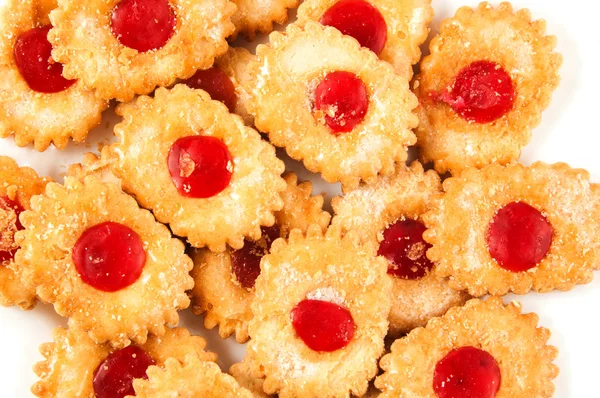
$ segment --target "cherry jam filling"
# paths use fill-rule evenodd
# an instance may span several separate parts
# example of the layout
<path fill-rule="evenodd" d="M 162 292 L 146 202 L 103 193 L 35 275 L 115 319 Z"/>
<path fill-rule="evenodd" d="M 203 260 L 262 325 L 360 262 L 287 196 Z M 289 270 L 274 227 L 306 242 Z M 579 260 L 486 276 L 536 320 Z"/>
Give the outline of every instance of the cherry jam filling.
<path fill-rule="evenodd" d="M 513 108 L 516 92 L 512 79 L 506 70 L 499 64 L 488 61 L 477 61 L 462 69 L 451 86 L 442 92 L 432 94 L 434 98 L 451 106 L 453 110 L 466 120 L 482 124 L 493 122 L 506 114 Z"/>
<path fill-rule="evenodd" d="M 201 89 L 207 92 L 211 97 L 214 100 L 220 101 L 226 105 L 231 113 L 235 111 L 237 100 L 234 84 L 227 75 L 227 74 L 217 67 L 213 67 L 206 70 L 199 70 L 190 78 L 183 83 L 194 89 Z"/>
<path fill-rule="evenodd" d="M 172 145 L 168 157 L 168 166 L 171 178 L 180 195 L 192 198 L 209 198 L 217 195 L 228 187 L 233 173 L 233 159 L 226 145 L 219 139 L 208 136 L 190 136 L 179 139 Z"/>
<path fill-rule="evenodd" d="M 324 120 L 334 134 L 348 132 L 352 131 L 356 126 L 362 122 L 367 112 L 369 103 L 367 89 L 362 80 L 352 73 L 343 71 L 337 71 L 328 74 L 318 85 L 315 92 L 315 108 L 324 118 Z"/>
<path fill-rule="evenodd" d="M 319 352 L 332 352 L 346 347 L 353 338 L 355 329 L 355 324 L 351 313 L 345 308 L 334 303 L 318 300 L 305 299 L 297 304 L 291 313 L 292 324 L 297 334 L 308 347 L 313 350 Z"/>
<path fill-rule="evenodd" d="M 108 292 L 113 292 L 121 290 L 136 282 L 142 273 L 146 260 L 146 255 L 142 241 L 138 234 L 133 230 L 125 225 L 114 222 L 106 222 L 89 228 L 79 237 L 73 249 L 72 258 L 79 275 L 85 283 L 96 289 Z"/>
<path fill-rule="evenodd" d="M 133 386 L 133 379 L 147 379 L 146 371 L 150 365 L 156 365 L 154 361 L 145 351 L 138 347 L 134 346 L 130 346 L 112 353 L 98 366 L 93 375 L 93 386 L 96 398 L 123 398 L 127 396 L 136 396 Z"/>
<path fill-rule="evenodd" d="M 237 280 L 244 288 L 249 289 L 254 288 L 255 282 L 261 271 L 260 264 L 262 257 L 269 253 L 270 248 L 273 241 L 280 237 L 280 229 L 278 225 L 270 227 L 262 227 L 262 237 L 257 241 L 250 241 L 246 240 L 242 249 L 236 250 L 231 253 L 231 264 L 232 270 Z"/>
<path fill-rule="evenodd" d="M 36 92 L 45 93 L 57 93 L 66 90 L 74 84 L 77 80 L 67 80 L 62 75 L 63 69 L 63 65 L 54 61 L 51 56 L 52 46 L 47 38 L 48 33 L 52 26 L 47 24 L 46 26 L 34 28 L 20 35 L 16 40 L 14 50 L 14 59 L 18 70 L 30 88 Z"/>
<path fill-rule="evenodd" d="M 470 346 L 458 348 L 453 350 L 437 363 L 434 373 L 433 389 L 438 398 L 494 398 L 499 390 L 501 382 L 501 375 L 499 367 L 494 357 L 487 352 Z"/>
<path fill-rule="evenodd" d="M 2 230 L 0 234 L 0 265 L 2 265 L 9 261 L 13 260 L 17 247 L 14 241 L 14 233 L 23 228 L 18 216 L 25 210 L 18 201 L 14 201 L 6 197 L 0 197 L 0 214 L 2 218 L 0 221 L 0 226 Z"/>
<path fill-rule="evenodd" d="M 535 208 L 523 202 L 512 202 L 498 211 L 490 224 L 487 235 L 488 250 L 490 254 L 502 268 L 512 272 L 521 272 L 526 271 L 538 265 L 550 250 L 553 238 L 553 227 L 542 213 Z"/>
<path fill-rule="evenodd" d="M 111 21 L 111 28 L 114 35 L 122 45 L 136 50 L 141 53 L 162 48 L 170 39 L 174 34 L 176 23 L 176 18 L 175 13 L 168 0 L 121 0 L 113 10 Z"/>
<path fill-rule="evenodd" d="M 353 37 L 364 47 L 368 48 L 375 53 L 379 55 L 385 46 L 387 39 L 387 25 L 384 18 L 377 8 L 368 2 L 363 0 L 340 0 L 325 13 L 321 19 L 321 24 L 334 27 L 346 35 Z"/>
<path fill-rule="evenodd" d="M 386 258 L 390 264 L 388 270 L 388 274 L 404 279 L 415 280 L 419 279 L 426 275 L 434 265 L 426 256 L 426 251 L 432 246 L 423 240 L 423 234 L 427 228 L 421 222 L 410 219 L 404 220 L 400 220 L 388 226 L 383 235 L 383 240 L 380 244 L 378 251 L 378 255 Z"/>

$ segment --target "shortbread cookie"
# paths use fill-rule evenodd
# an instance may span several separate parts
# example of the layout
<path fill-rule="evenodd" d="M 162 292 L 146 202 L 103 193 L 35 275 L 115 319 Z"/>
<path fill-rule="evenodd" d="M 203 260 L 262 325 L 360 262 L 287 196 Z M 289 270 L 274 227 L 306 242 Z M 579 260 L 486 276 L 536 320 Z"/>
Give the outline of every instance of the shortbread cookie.
<path fill-rule="evenodd" d="M 572 168 L 563 163 L 549 165 L 538 162 L 529 167 L 518 164 L 507 166 L 491 165 L 479 170 L 470 168 L 457 177 L 446 180 L 443 185 L 445 193 L 424 217 L 428 230 L 423 237 L 433 246 L 426 255 L 437 264 L 435 270 L 438 277 L 448 277 L 450 286 L 456 289 L 467 289 L 474 297 L 488 294 L 501 295 L 511 292 L 525 294 L 531 290 L 545 292 L 556 289 L 566 291 L 578 284 L 591 282 L 594 268 L 599 268 L 598 250 L 591 250 L 598 242 L 599 220 L 592 217 L 600 194 L 597 184 L 590 184 L 588 171 Z"/>
<path fill-rule="evenodd" d="M 159 336 L 165 334 L 165 325 L 175 325 L 178 321 L 177 310 L 188 308 L 189 300 L 185 292 L 193 287 L 193 281 L 189 274 L 193 265 L 191 259 L 185 255 L 183 243 L 172 237 L 168 229 L 157 222 L 149 211 L 140 209 L 134 199 L 120 190 L 116 185 L 102 182 L 91 174 L 81 181 L 74 177 L 67 177 L 64 186 L 54 183 L 48 184 L 44 195 L 33 197 L 30 210 L 21 214 L 21 221 L 26 230 L 16 233 L 16 240 L 22 246 L 15 256 L 16 266 L 22 268 L 23 276 L 30 283 L 35 285 L 40 299 L 53 305 L 58 314 L 69 318 L 69 325 L 89 332 L 91 338 L 98 343 L 109 341 L 116 347 L 124 347 L 130 343 L 145 344 L 148 334 Z"/>
<path fill-rule="evenodd" d="M 217 364 L 194 356 L 189 356 L 184 363 L 172 358 L 167 360 L 164 367 L 152 366 L 148 368 L 148 380 L 138 379 L 134 380 L 135 397 L 140 398 L 172 397 L 189 398 L 253 398 L 252 393 L 239 385 L 233 377 L 222 372 Z"/>
<path fill-rule="evenodd" d="M 456 305 L 462 305 L 469 298 L 468 294 L 450 288 L 445 280 L 438 279 L 432 272 L 434 265 L 426 256 L 426 251 L 430 246 L 422 237 L 425 228 L 421 216 L 429 209 L 432 198 L 441 191 L 440 177 L 432 170 L 425 173 L 420 163 L 416 162 L 408 169 L 399 169 L 395 175 L 382 178 L 373 185 L 362 186 L 356 189 L 345 193 L 342 197 L 334 198 L 332 203 L 335 214 L 332 224 L 341 226 L 344 231 L 354 230 L 362 237 L 377 244 L 379 254 L 388 260 L 388 274 L 392 281 L 392 304 L 389 319 L 389 334 L 396 337 L 426 323 L 430 318 L 443 315 L 448 309 Z"/>
<path fill-rule="evenodd" d="M 377 59 L 374 53 L 360 46 L 356 40 L 343 35 L 335 29 L 308 20 L 304 30 L 291 24 L 285 33 L 274 32 L 270 37 L 270 44 L 257 47 L 258 61 L 250 67 L 251 74 L 256 75 L 251 108 L 258 129 L 268 134 L 273 145 L 284 147 L 292 159 L 301 160 L 310 171 L 317 172 L 328 182 L 340 182 L 350 188 L 356 187 L 362 179 L 372 183 L 379 174 L 390 175 L 398 164 L 407 160 L 407 147 L 417 142 L 411 130 L 419 122 L 412 112 L 417 105 L 415 96 L 409 91 L 407 81 L 394 73 L 390 65 Z"/>
<path fill-rule="evenodd" d="M 546 345 L 551 333 L 546 329 L 537 326 L 539 317 L 533 313 L 521 314 L 521 304 L 514 302 L 505 306 L 499 298 L 493 297 L 483 302 L 477 299 L 470 300 L 465 306 L 450 309 L 444 317 L 431 320 L 426 327 L 414 330 L 406 337 L 398 340 L 392 345 L 391 353 L 383 357 L 380 363 L 385 373 L 376 379 L 375 386 L 383 391 L 381 398 L 392 398 L 487 397 L 505 398 L 520 397 L 550 398 L 555 390 L 552 380 L 558 375 L 558 367 L 552 363 L 558 352 L 555 347 Z"/>
<path fill-rule="evenodd" d="M 30 209 L 30 200 L 32 196 L 43 193 L 45 185 L 50 181 L 46 178 L 40 178 L 33 169 L 26 167 L 19 167 L 13 159 L 0 155 L 0 305 L 9 306 L 17 305 L 24 309 L 32 309 L 36 302 L 35 286 L 23 280 L 21 270 L 14 264 L 14 256 L 18 246 L 15 241 L 14 236 L 17 231 L 24 229 L 18 217 L 25 210 Z"/>
<path fill-rule="evenodd" d="M 283 204 L 279 195 L 286 185 L 280 174 L 284 171 L 284 163 L 276 158 L 274 147 L 262 139 L 256 131 L 244 125 L 240 117 L 230 114 L 222 103 L 211 100 L 207 92 L 192 89 L 182 84 L 170 90 L 159 88 L 153 97 L 140 97 L 135 102 L 120 105 L 116 110 L 125 120 L 114 128 L 118 141 L 109 148 L 114 159 L 114 173 L 121 179 L 125 190 L 135 195 L 140 205 L 152 210 L 159 221 L 169 224 L 174 234 L 186 238 L 193 247 L 207 247 L 216 252 L 224 251 L 227 244 L 236 249 L 242 248 L 245 237 L 254 240 L 260 239 L 262 226 L 272 226 L 275 220 L 273 212 L 281 210 Z"/>
<path fill-rule="evenodd" d="M 230 39 L 235 39 L 238 33 L 250 40 L 254 39 L 257 32 L 264 33 L 269 33 L 273 31 L 275 23 L 279 24 L 283 24 L 287 22 L 289 9 L 297 8 L 301 0 L 231 0 L 237 5 L 237 10 L 231 19 L 235 26 L 236 30 L 234 36 Z"/>
<path fill-rule="evenodd" d="M 48 37 L 53 46 L 52 56 L 64 65 L 64 77 L 72 79 L 80 79 L 85 86 L 97 90 L 97 95 L 102 98 L 129 101 L 137 94 L 148 94 L 158 86 L 170 86 L 178 79 L 187 79 L 198 69 L 206 69 L 212 66 L 215 58 L 227 51 L 226 37 L 233 33 L 234 27 L 230 20 L 236 8 L 229 0 L 92 0 L 85 2 L 77 0 L 58 0 L 59 7 L 49 15 L 54 26 Z"/>
<path fill-rule="evenodd" d="M 153 364 L 162 368 L 169 357 L 174 361 L 184 361 L 188 355 L 192 355 L 206 361 L 216 361 L 216 355 L 205 351 L 206 341 L 198 336 L 191 336 L 188 330 L 183 328 L 167 329 L 165 335 L 161 337 L 152 336 L 142 345 L 131 345 L 122 349 L 114 349 L 108 344 L 98 344 L 89 338 L 88 334 L 76 328 L 65 329 L 59 327 L 54 330 L 54 342 L 41 345 L 39 349 L 45 360 L 34 365 L 34 371 L 41 380 L 32 386 L 32 391 L 35 396 L 43 398 L 89 397 L 102 398 L 121 398 L 134 393 L 132 382 L 137 378 L 146 378 L 146 369 Z"/>
<path fill-rule="evenodd" d="M 251 369 L 251 365 L 247 359 L 245 359 L 240 362 L 235 364 L 230 367 L 229 372 L 241 386 L 249 390 L 253 394 L 254 398 L 269 398 L 274 397 L 274 395 L 270 395 L 264 392 L 263 386 L 264 382 L 264 379 L 255 377 L 252 373 Z"/>
<path fill-rule="evenodd" d="M 429 25 L 433 18 L 434 12 L 430 0 L 305 0 L 298 10 L 298 24 L 302 25 L 309 20 L 318 21 L 325 25 L 335 27 L 343 33 L 357 39 L 362 46 L 370 49 L 374 52 L 383 60 L 392 64 L 396 73 L 410 80 L 413 74 L 412 66 L 420 61 L 421 55 L 420 46 L 426 41 L 429 31 Z"/>
<path fill-rule="evenodd" d="M 64 149 L 71 138 L 78 142 L 83 142 L 91 129 L 100 123 L 102 111 L 108 107 L 108 102 L 97 98 L 93 92 L 85 89 L 81 81 L 67 80 L 61 74 L 63 66 L 51 58 L 52 47 L 47 38 L 47 34 L 51 27 L 48 17 L 48 2 L 41 0 L 9 0 L 0 14 L 0 25 L 2 29 L 0 36 L 0 112 L 0 138 L 14 135 L 15 143 L 19 146 L 26 146 L 33 143 L 36 150 L 44 151 L 52 144 L 59 149 Z"/>
<path fill-rule="evenodd" d="M 256 297 L 252 304 L 253 318 L 249 326 L 251 339 L 247 346 L 247 357 L 251 364 L 253 377 L 265 378 L 264 391 L 270 394 L 278 393 L 281 398 L 308 396 L 347 397 L 350 393 L 360 396 L 366 392 L 370 381 L 377 373 L 377 360 L 384 350 L 384 337 L 387 331 L 387 318 L 390 308 L 391 283 L 386 273 L 388 264 L 382 257 L 376 257 L 376 247 L 371 243 L 361 244 L 357 234 L 350 232 L 343 237 L 340 228 L 330 227 L 324 236 L 319 226 L 311 224 L 305 237 L 300 230 L 292 230 L 287 241 L 279 239 L 273 243 L 270 254 L 266 255 L 261 262 L 261 273 L 256 282 Z"/>
<path fill-rule="evenodd" d="M 518 159 L 522 148 L 529 142 L 532 129 L 540 123 L 542 111 L 550 104 L 551 95 L 559 83 L 558 71 L 563 57 L 553 51 L 556 45 L 555 36 L 545 36 L 546 23 L 542 20 L 532 21 L 530 12 L 525 9 L 514 12 L 510 3 L 502 3 L 495 9 L 488 3 L 481 3 L 476 9 L 465 7 L 459 9 L 455 17 L 442 22 L 440 34 L 430 44 L 430 54 L 420 64 L 421 73 L 414 82 L 414 90 L 420 101 L 417 111 L 420 121 L 416 131 L 421 160 L 433 163 L 438 172 L 455 174 L 468 167 L 482 167 L 491 163 L 507 164 Z"/>
<path fill-rule="evenodd" d="M 190 294 L 192 301 L 192 310 L 198 315 L 206 313 L 204 324 L 206 328 L 211 329 L 218 325 L 220 336 L 227 339 L 234 331 L 238 342 L 243 343 L 248 340 L 248 322 L 252 319 L 251 304 L 254 297 L 254 283 L 260 272 L 260 262 L 263 256 L 268 253 L 271 243 L 278 238 L 286 238 L 292 229 L 299 229 L 305 234 L 310 224 L 318 224 L 324 231 L 330 222 L 330 214 L 322 210 L 323 200 L 322 195 L 311 197 L 312 185 L 309 181 L 299 184 L 295 174 L 290 173 L 284 176 L 288 188 L 281 195 L 284 202 L 283 209 L 275 213 L 275 224 L 270 227 L 262 227 L 262 237 L 257 241 L 246 241 L 243 248 L 236 250 L 229 249 L 222 253 L 214 253 L 207 249 L 196 250 L 191 254 L 195 265 L 191 274 L 196 283 Z"/>
<path fill-rule="evenodd" d="M 252 126 L 254 122 L 254 117 L 248 112 L 248 101 L 250 100 L 249 85 L 252 79 L 248 71 L 248 67 L 250 63 L 256 57 L 244 48 L 238 47 L 230 47 L 227 53 L 215 60 L 215 65 L 209 69 L 197 71 L 192 77 L 182 82 L 190 87 L 197 89 L 202 89 L 208 93 L 212 99 L 223 102 L 228 108 L 230 112 L 240 115 L 247 125 Z"/>

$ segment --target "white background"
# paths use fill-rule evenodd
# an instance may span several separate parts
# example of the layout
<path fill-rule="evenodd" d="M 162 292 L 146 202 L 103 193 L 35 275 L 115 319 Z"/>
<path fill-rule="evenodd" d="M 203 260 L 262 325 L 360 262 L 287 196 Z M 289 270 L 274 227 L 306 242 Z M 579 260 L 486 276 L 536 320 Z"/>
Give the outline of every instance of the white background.
<path fill-rule="evenodd" d="M 598 119 L 600 115 L 600 35 L 598 31 L 598 17 L 600 6 L 595 0 L 516 0 L 512 3 L 518 8 L 529 7 L 534 17 L 546 19 L 548 23 L 548 32 L 558 37 L 558 51 L 564 55 L 564 64 L 561 70 L 562 82 L 555 94 L 551 106 L 545 111 L 542 124 L 534 131 L 533 139 L 523 153 L 521 161 L 527 165 L 539 159 L 548 162 L 564 161 L 574 166 L 590 170 L 594 182 L 600 182 L 600 129 Z M 561 372 L 556 381 L 556 397 L 572 397 L 577 398 L 600 397 L 599 373 L 600 349 L 600 278 L 587 286 L 579 286 L 567 293 L 530 294 L 519 298 L 526 312 L 538 312 L 542 324 L 553 331 L 551 343 L 559 348 L 560 352 L 557 362 Z M 41 359 L 37 349 L 40 344 L 51 340 L 52 328 L 66 323 L 47 305 L 40 305 L 28 313 L 15 308 L 0 308 L 0 397 L 30 397 L 29 389 L 36 379 L 31 369 L 32 365 Z M 16 148 L 11 137 L 0 141 L 0 154 L 15 157 L 20 164 L 33 166 L 39 173 L 59 179 L 67 164 L 78 161 L 83 152 L 95 150 L 97 142 L 105 142 L 110 135 L 110 131 L 104 127 L 95 130 L 90 137 L 90 142 L 84 145 L 70 145 L 66 151 L 56 151 L 53 147 L 41 154 L 30 148 Z M 215 332 L 203 330 L 202 319 L 184 310 L 181 324 L 208 338 L 208 349 L 219 353 L 219 364 L 225 369 L 243 356 L 243 347 L 231 340 L 221 340 Z M 464 5 L 476 5 L 478 1 L 462 0 L 433 0 L 436 17 L 431 29 L 436 30 L 441 19 L 452 16 L 458 7 Z M 315 192 L 327 191 L 329 197 L 337 192 L 337 187 L 329 186 L 300 168 L 297 163 L 289 162 L 289 167 L 315 182 Z M 114 116 L 108 112 L 106 120 L 115 120 Z"/>

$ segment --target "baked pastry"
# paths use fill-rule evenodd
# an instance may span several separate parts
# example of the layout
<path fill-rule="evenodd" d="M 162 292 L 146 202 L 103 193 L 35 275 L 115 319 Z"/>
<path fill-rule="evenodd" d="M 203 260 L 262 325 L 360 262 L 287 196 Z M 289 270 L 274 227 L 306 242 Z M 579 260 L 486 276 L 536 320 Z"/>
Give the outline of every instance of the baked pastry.
<path fill-rule="evenodd" d="M 167 360 L 164 367 L 152 366 L 148 368 L 148 380 L 136 379 L 133 383 L 135 391 L 135 397 L 142 398 L 168 397 L 195 398 L 199 397 L 206 398 L 253 398 L 252 393 L 241 387 L 232 376 L 222 373 L 218 365 L 212 362 L 204 360 L 195 356 L 189 356 L 184 363 L 172 358 Z"/>
<path fill-rule="evenodd" d="M 15 256 L 16 266 L 22 270 L 24 280 L 35 286 L 40 300 L 53 304 L 57 314 L 69 318 L 69 325 L 87 331 L 94 342 L 103 343 L 108 341 L 120 349 L 132 343 L 144 344 L 149 334 L 161 336 L 165 333 L 165 325 L 176 325 L 179 319 L 177 311 L 188 307 L 189 299 L 185 292 L 193 287 L 193 280 L 188 274 L 193 265 L 191 259 L 185 255 L 183 243 L 172 237 L 168 229 L 157 222 L 149 211 L 140 209 L 134 199 L 120 190 L 115 184 L 102 182 L 92 174 L 80 180 L 71 176 L 66 178 L 64 186 L 54 183 L 48 184 L 44 195 L 33 197 L 30 210 L 22 213 L 21 222 L 26 229 L 15 234 L 20 247 Z"/>
<path fill-rule="evenodd" d="M 228 108 L 231 113 L 235 113 L 242 117 L 242 118 L 247 125 L 252 126 L 254 121 L 253 117 L 248 110 L 248 103 L 250 96 L 248 90 L 251 79 L 248 70 L 249 63 L 254 60 L 255 56 L 246 49 L 241 47 L 230 47 L 227 53 L 217 58 L 213 67 L 205 70 L 199 70 L 190 78 L 182 82 L 192 88 L 205 90 L 213 99 L 223 102 Z"/>
<path fill-rule="evenodd" d="M 476 8 L 464 7 L 458 10 L 455 17 L 443 21 L 439 34 L 430 44 L 430 55 L 424 58 L 420 65 L 421 72 L 414 81 L 414 91 L 420 102 L 417 112 L 420 122 L 416 130 L 421 162 L 432 162 L 439 173 L 449 172 L 456 174 L 468 167 L 482 167 L 491 163 L 505 164 L 518 160 L 522 147 L 529 142 L 532 129 L 539 124 L 543 110 L 549 105 L 552 93 L 559 83 L 558 71 L 563 57 L 553 51 L 556 45 L 555 36 L 545 36 L 545 20 L 531 21 L 530 10 L 524 9 L 514 12 L 510 3 L 504 2 L 495 8 L 485 1 Z"/>
<path fill-rule="evenodd" d="M 289 173 L 284 176 L 288 188 L 281 194 L 284 204 L 283 209 L 275 213 L 275 224 L 270 227 L 262 227 L 262 237 L 256 241 L 246 241 L 243 248 L 236 250 L 228 249 L 221 253 L 214 253 L 207 249 L 196 250 L 190 253 L 195 265 L 191 274 L 196 284 L 190 293 L 193 312 L 198 315 L 205 313 L 204 326 L 209 329 L 219 326 L 219 335 L 225 339 L 235 332 L 237 341 L 244 344 L 248 339 L 248 323 L 252 318 L 251 303 L 255 295 L 254 287 L 256 279 L 260 273 L 260 262 L 263 256 L 268 253 L 272 242 L 279 237 L 286 238 L 292 229 L 299 229 L 305 233 L 311 224 L 316 224 L 325 230 L 330 222 L 331 215 L 322 209 L 323 199 L 322 195 L 311 197 L 312 185 L 309 181 L 299 184 L 295 174 Z"/>
<path fill-rule="evenodd" d="M 168 223 L 174 234 L 186 238 L 191 245 L 200 248 L 205 246 L 219 253 L 226 249 L 226 244 L 235 249 L 241 248 L 245 238 L 260 239 L 262 226 L 271 226 L 275 222 L 273 212 L 280 210 L 283 204 L 279 194 L 285 189 L 286 183 L 281 177 L 285 165 L 275 155 L 275 149 L 254 130 L 245 126 L 238 116 L 230 114 L 222 103 L 211 100 L 207 92 L 191 89 L 184 85 L 179 85 L 170 90 L 159 88 L 153 97 L 140 97 L 135 102 L 120 105 L 116 111 L 125 120 L 114 128 L 118 141 L 109 148 L 114 174 L 121 179 L 124 190 L 134 195 L 142 206 L 152 210 L 160 222 Z"/>
<path fill-rule="evenodd" d="M 552 363 L 558 352 L 555 347 L 546 344 L 551 334 L 548 330 L 537 326 L 538 316 L 532 313 L 521 315 L 521 304 L 514 302 L 505 306 L 500 298 L 492 297 L 484 302 L 477 299 L 470 300 L 465 306 L 450 309 L 445 316 L 431 320 L 425 328 L 417 328 L 407 336 L 394 342 L 390 353 L 381 359 L 380 364 L 385 373 L 376 379 L 375 386 L 384 392 L 379 397 L 422 398 L 483 397 L 529 397 L 548 398 L 554 394 L 553 380 L 558 374 L 558 367 Z"/>
<path fill-rule="evenodd" d="M 52 47 L 46 36 L 51 27 L 48 17 L 49 7 L 52 2 L 40 0 L 8 0 L 0 14 L 0 24 L 2 28 L 0 35 L 0 121 L 0 138 L 14 135 L 15 143 L 19 146 L 26 146 L 33 143 L 36 150 L 44 151 L 52 144 L 59 149 L 64 149 L 71 138 L 78 142 L 83 142 L 91 129 L 100 123 L 102 111 L 108 107 L 107 101 L 96 98 L 94 92 L 86 89 L 81 81 L 65 79 L 62 75 L 63 66 L 51 57 Z"/>
<path fill-rule="evenodd" d="M 231 0 L 237 5 L 237 10 L 231 19 L 234 24 L 236 29 L 235 33 L 231 39 L 234 40 L 239 32 L 249 40 L 255 39 L 256 32 L 265 33 L 269 33 L 273 31 L 274 27 L 274 23 L 283 24 L 287 22 L 288 18 L 288 10 L 298 7 L 300 0 Z"/>
<path fill-rule="evenodd" d="M 58 9 L 52 11 L 50 18 L 54 27 L 48 37 L 53 46 L 52 56 L 64 65 L 64 77 L 80 79 L 85 86 L 96 90 L 97 95 L 102 98 L 129 101 L 137 94 L 149 94 L 158 86 L 170 86 L 178 79 L 188 79 L 198 69 L 211 68 L 215 58 L 227 51 L 226 37 L 233 33 L 234 27 L 230 20 L 236 8 L 229 0 L 93 0 L 86 2 L 75 0 L 58 0 Z"/>
<path fill-rule="evenodd" d="M 256 295 L 252 305 L 254 317 L 250 322 L 249 331 L 251 338 L 247 346 L 246 353 L 254 377 L 265 378 L 264 391 L 269 394 L 278 393 L 281 398 L 304 396 L 347 397 L 350 393 L 360 396 L 366 392 L 370 381 L 377 373 L 377 359 L 383 352 L 390 303 L 391 283 L 386 273 L 388 263 L 382 258 L 376 257 L 376 248 L 372 243 L 361 244 L 357 235 L 351 232 L 342 236 L 340 228 L 332 227 L 324 234 L 319 226 L 311 224 L 305 237 L 300 230 L 292 230 L 287 241 L 279 239 L 273 243 L 270 254 L 263 257 L 260 274 L 256 281 Z"/>
<path fill-rule="evenodd" d="M 370 49 L 374 52 L 383 60 L 392 64 L 396 73 L 410 80 L 413 74 L 412 66 L 418 63 L 421 57 L 420 45 L 426 41 L 429 31 L 429 25 L 433 19 L 434 11 L 430 0 L 305 0 L 298 10 L 298 24 L 302 25 L 309 20 L 318 21 L 325 25 L 335 27 L 343 33 L 357 39 L 362 46 Z"/>
<path fill-rule="evenodd" d="M 146 371 L 150 366 L 161 367 L 166 366 L 167 361 L 183 362 L 192 357 L 211 362 L 216 360 L 216 354 L 204 351 L 206 344 L 205 340 L 198 336 L 191 336 L 188 330 L 183 328 L 167 329 L 163 337 L 150 336 L 144 344 L 130 346 L 120 349 L 114 349 L 108 344 L 98 344 L 89 338 L 88 334 L 76 328 L 65 329 L 60 327 L 54 330 L 54 342 L 42 344 L 39 349 L 45 360 L 34 365 L 34 371 L 40 380 L 32 386 L 32 393 L 36 396 L 42 398 L 73 397 L 88 398 L 121 398 L 134 393 L 132 382 L 138 378 L 147 378 Z"/>
<path fill-rule="evenodd" d="M 302 161 L 310 171 L 317 172 L 328 182 L 340 182 L 348 188 L 356 187 L 361 180 L 373 183 L 378 174 L 389 175 L 395 170 L 396 164 L 407 160 L 406 148 L 417 141 L 410 130 L 416 126 L 418 118 L 411 112 L 417 105 L 416 99 L 408 89 L 407 81 L 395 74 L 389 64 L 379 60 L 371 51 L 360 47 L 357 41 L 340 33 L 336 28 L 324 27 L 315 21 L 308 21 L 303 29 L 291 24 L 284 33 L 274 32 L 270 37 L 270 44 L 257 47 L 258 61 L 250 67 L 251 74 L 256 75 L 250 110 L 255 117 L 255 124 L 259 130 L 269 134 L 269 139 L 274 145 L 285 148 L 291 158 Z"/>
<path fill-rule="evenodd" d="M 579 284 L 591 282 L 594 268 L 599 268 L 598 250 L 589 250 L 598 244 L 598 220 L 590 217 L 594 213 L 599 191 L 596 184 L 590 184 L 586 170 L 574 169 L 563 163 L 550 165 L 539 162 L 528 167 L 518 164 L 506 166 L 491 165 L 479 170 L 473 168 L 464 171 L 460 176 L 446 180 L 443 185 L 445 193 L 424 217 L 428 230 L 423 237 L 433 246 L 427 253 L 428 258 L 437 263 L 435 270 L 437 276 L 449 279 L 450 286 L 456 289 L 467 289 L 474 297 L 488 294 L 501 295 L 511 292 L 524 294 L 530 291 L 547 292 L 555 289 L 568 290 Z"/>
<path fill-rule="evenodd" d="M 429 209 L 432 198 L 439 194 L 441 190 L 440 178 L 434 170 L 425 173 L 420 163 L 414 162 L 409 169 L 399 169 L 394 175 L 382 178 L 372 185 L 366 185 L 347 192 L 342 196 L 333 199 L 332 204 L 335 214 L 331 225 L 338 225 L 345 231 L 353 230 L 360 236 L 376 245 L 379 255 L 385 257 L 388 263 L 388 274 L 392 282 L 391 309 L 389 317 L 389 335 L 397 337 L 419 326 L 424 326 L 430 318 L 443 315 L 450 307 L 464 304 L 469 297 L 466 293 L 452 289 L 445 280 L 437 278 L 433 272 L 434 264 L 426 256 L 426 251 L 430 246 L 422 237 L 425 228 L 421 216 Z"/>
<path fill-rule="evenodd" d="M 245 359 L 231 366 L 228 373 L 233 376 L 240 385 L 248 390 L 253 394 L 254 398 L 270 398 L 275 396 L 265 393 L 263 387 L 264 379 L 253 376 L 251 369 L 251 365 L 247 359 Z"/>
<path fill-rule="evenodd" d="M 50 181 L 46 178 L 40 178 L 34 170 L 28 167 L 19 167 L 13 159 L 5 156 L 0 156 L 0 305 L 9 306 L 17 305 L 24 309 L 32 309 L 36 302 L 35 286 L 23 280 L 21 270 L 14 262 L 14 256 L 18 246 L 14 238 L 16 231 L 24 229 L 19 219 L 19 215 L 25 210 L 30 208 L 30 200 L 32 196 L 43 193 L 45 185 Z"/>

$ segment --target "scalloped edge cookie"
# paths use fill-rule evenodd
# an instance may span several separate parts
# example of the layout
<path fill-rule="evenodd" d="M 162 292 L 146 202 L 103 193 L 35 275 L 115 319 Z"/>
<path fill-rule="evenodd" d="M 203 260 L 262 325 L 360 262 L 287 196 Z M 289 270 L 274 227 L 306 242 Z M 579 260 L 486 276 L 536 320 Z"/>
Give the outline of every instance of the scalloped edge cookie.
<path fill-rule="evenodd" d="M 257 32 L 266 34 L 271 33 L 274 29 L 274 24 L 285 24 L 288 20 L 288 10 L 297 8 L 302 0 L 230 0 L 237 5 L 237 10 L 231 19 L 236 29 L 234 34 L 229 40 L 235 40 L 238 34 L 242 34 L 246 39 L 251 41 L 255 39 Z"/>

